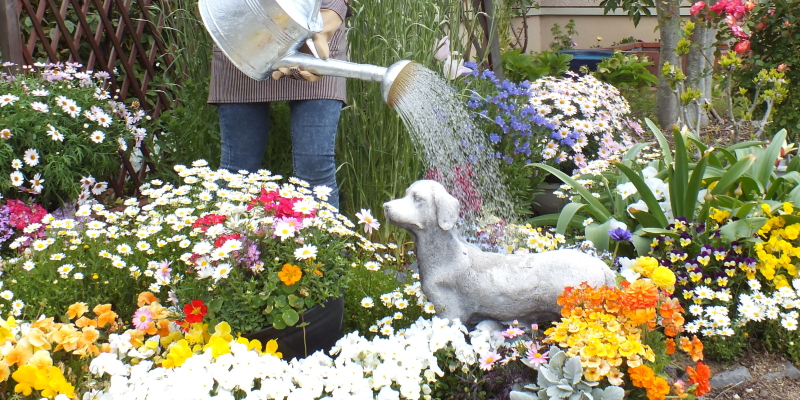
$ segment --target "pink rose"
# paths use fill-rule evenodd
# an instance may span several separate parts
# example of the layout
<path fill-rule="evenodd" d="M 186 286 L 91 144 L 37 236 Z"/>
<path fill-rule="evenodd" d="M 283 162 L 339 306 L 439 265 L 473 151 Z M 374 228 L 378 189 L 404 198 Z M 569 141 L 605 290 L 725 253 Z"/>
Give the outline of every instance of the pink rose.
<path fill-rule="evenodd" d="M 734 36 L 740 39 L 749 39 L 750 36 L 745 32 L 744 31 L 741 26 L 737 25 L 733 25 L 730 27 L 731 31 Z"/>
<path fill-rule="evenodd" d="M 750 41 L 748 40 L 741 40 L 741 41 L 737 43 L 734 47 L 734 51 L 739 54 L 742 54 L 750 50 Z"/>
<path fill-rule="evenodd" d="M 691 6 L 690 11 L 690 15 L 694 17 L 695 17 L 706 7 L 706 3 L 703 1 L 698 1 Z"/>
<path fill-rule="evenodd" d="M 710 7 L 709 6 L 709 11 L 711 11 L 717 14 L 721 15 L 725 9 L 729 2 L 725 0 L 721 0 Z"/>
<path fill-rule="evenodd" d="M 755 6 L 755 2 L 751 0 L 748 0 L 748 1 L 744 3 L 744 9 L 747 13 L 748 12 L 753 10 Z"/>

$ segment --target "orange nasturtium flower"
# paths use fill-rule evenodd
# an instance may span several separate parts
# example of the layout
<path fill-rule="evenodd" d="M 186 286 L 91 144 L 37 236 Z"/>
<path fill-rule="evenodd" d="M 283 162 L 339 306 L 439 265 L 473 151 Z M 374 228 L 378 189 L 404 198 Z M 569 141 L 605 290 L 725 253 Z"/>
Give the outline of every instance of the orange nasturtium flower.
<path fill-rule="evenodd" d="M 302 275 L 302 271 L 298 266 L 289 264 L 285 264 L 280 272 L 278 272 L 278 276 L 282 282 L 288 286 L 294 285 L 296 283 L 301 279 Z"/>

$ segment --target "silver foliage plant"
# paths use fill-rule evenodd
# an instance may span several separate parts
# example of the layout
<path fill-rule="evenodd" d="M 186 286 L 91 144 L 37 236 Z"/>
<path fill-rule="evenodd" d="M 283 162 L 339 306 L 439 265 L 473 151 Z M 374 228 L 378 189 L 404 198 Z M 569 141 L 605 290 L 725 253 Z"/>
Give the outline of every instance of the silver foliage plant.
<path fill-rule="evenodd" d="M 518 390 L 513 390 L 510 394 L 510 400 L 533 400 L 538 399 L 542 400 L 557 399 L 580 400 L 623 400 L 625 390 L 617 386 L 609 386 L 605 388 L 597 388 L 598 382 L 589 382 L 582 380 L 583 372 L 579 355 L 567 359 L 566 352 L 555 346 L 551 346 L 550 351 L 551 357 L 548 363 L 539 367 L 537 382 L 526 385 Z"/>

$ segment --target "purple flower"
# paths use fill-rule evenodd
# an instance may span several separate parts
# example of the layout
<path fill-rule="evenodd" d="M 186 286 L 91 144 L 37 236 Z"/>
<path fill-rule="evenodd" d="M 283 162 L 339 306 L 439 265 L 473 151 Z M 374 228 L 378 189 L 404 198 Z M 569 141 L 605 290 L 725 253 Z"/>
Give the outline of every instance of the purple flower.
<path fill-rule="evenodd" d="M 617 242 L 628 241 L 632 240 L 632 235 L 630 231 L 624 228 L 618 227 L 608 231 L 610 237 Z"/>

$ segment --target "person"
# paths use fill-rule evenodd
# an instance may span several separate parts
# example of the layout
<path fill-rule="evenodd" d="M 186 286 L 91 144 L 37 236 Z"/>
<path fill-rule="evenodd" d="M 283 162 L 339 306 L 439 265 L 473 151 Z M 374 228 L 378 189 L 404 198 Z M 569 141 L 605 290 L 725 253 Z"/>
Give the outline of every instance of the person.
<path fill-rule="evenodd" d="M 257 81 L 247 76 L 235 67 L 219 48 L 215 46 L 213 55 L 211 80 L 208 103 L 218 106 L 221 134 L 221 168 L 234 172 L 244 170 L 255 173 L 260 167 L 268 144 L 270 121 L 270 101 L 289 101 L 292 150 L 293 175 L 309 183 L 312 187 L 325 186 L 331 189 L 326 201 L 335 207 L 339 208 L 339 192 L 335 174 L 334 148 L 341 111 L 346 101 L 346 87 L 344 78 L 315 75 L 299 67 L 281 68 L 272 73 L 271 80 Z M 322 31 L 311 36 L 319 58 L 346 60 L 347 47 L 344 24 L 349 8 L 346 0 L 321 0 Z"/>

